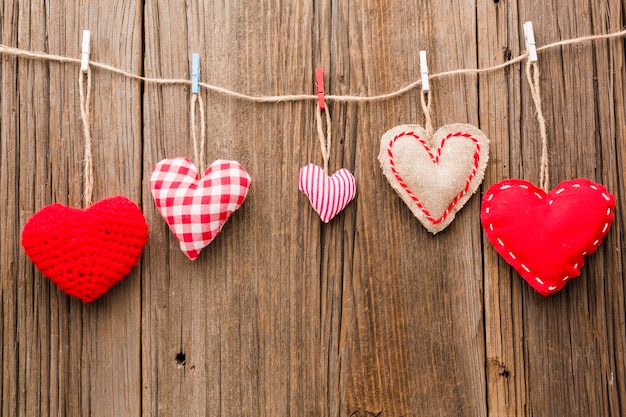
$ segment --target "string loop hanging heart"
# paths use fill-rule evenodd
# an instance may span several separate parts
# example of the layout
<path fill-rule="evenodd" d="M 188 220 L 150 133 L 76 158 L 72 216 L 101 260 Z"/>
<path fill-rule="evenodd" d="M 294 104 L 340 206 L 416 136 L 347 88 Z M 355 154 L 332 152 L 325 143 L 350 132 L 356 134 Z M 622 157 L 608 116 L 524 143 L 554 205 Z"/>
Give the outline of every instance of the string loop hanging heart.
<path fill-rule="evenodd" d="M 167 158 L 155 164 L 150 181 L 152 196 L 161 215 L 180 244 L 181 251 L 191 260 L 195 260 L 199 255 L 201 250 L 216 238 L 231 215 L 243 204 L 251 185 L 251 178 L 240 163 L 230 160 L 216 160 L 205 170 L 206 126 L 204 101 L 200 92 L 200 55 L 193 53 L 192 57 L 190 111 L 190 129 L 192 139 L 195 165 L 186 157 Z M 200 114 L 199 133 L 196 118 L 196 108 Z"/>
<path fill-rule="evenodd" d="M 603 185 L 581 178 L 560 182 L 554 190 L 550 192 L 549 163 L 546 122 L 543 114 L 537 53 L 531 22 L 525 22 L 524 29 L 528 56 L 525 71 L 535 109 L 541 139 L 540 188 L 528 181 L 517 179 L 504 180 L 491 186 L 485 193 L 481 209 L 481 222 L 488 239 L 499 254 L 508 263 L 539 293 L 545 296 L 553 294 L 563 288 L 569 280 L 580 275 L 586 256 L 594 253 L 608 233 L 614 217 L 615 198 Z"/>
<path fill-rule="evenodd" d="M 539 127 L 542 144 L 542 149 L 540 167 L 540 187 L 546 192 L 548 192 L 550 183 L 549 172 L 548 142 L 545 117 L 544 117 L 542 109 L 542 103 L 540 85 L 540 73 L 537 61 L 529 58 L 527 61 L 525 71 L 536 112 L 536 115 Z"/>
<path fill-rule="evenodd" d="M 331 144 L 332 140 L 331 118 L 329 110 L 326 106 L 322 109 L 319 105 L 316 109 L 316 118 L 318 138 L 320 143 L 321 150 L 323 161 L 323 170 L 325 174 L 328 174 L 328 168 L 330 157 Z M 323 109 L 326 119 L 326 133 L 324 133 L 324 128 L 321 113 Z"/>
<path fill-rule="evenodd" d="M 203 172 L 204 168 L 206 141 L 206 132 L 205 109 L 203 98 L 200 94 L 196 93 L 191 95 L 190 102 L 190 124 L 193 144 L 194 156 L 194 160 L 199 172 Z M 198 128 L 196 125 L 196 104 L 197 102 L 200 119 L 200 138 L 198 141 Z"/>
<path fill-rule="evenodd" d="M 420 93 L 420 100 L 424 117 L 426 133 L 430 139 L 434 134 L 434 129 L 431 114 L 431 95 L 429 91 L 422 89 Z"/>
<path fill-rule="evenodd" d="M 414 215 L 427 230 L 435 234 L 445 229 L 454 219 L 456 214 L 476 191 L 482 182 L 489 155 L 489 141 L 485 134 L 477 128 L 469 124 L 457 123 L 446 125 L 435 131 L 432 119 L 429 74 L 425 51 L 420 51 L 420 68 L 422 89 L 419 97 L 424 117 L 424 127 L 414 124 L 396 126 L 386 132 L 381 138 L 379 159 L 383 173 L 390 184 Z"/>
<path fill-rule="evenodd" d="M 84 139 L 84 158 L 83 179 L 84 183 L 83 200 L 85 209 L 92 205 L 93 184 L 94 182 L 92 148 L 92 140 L 90 126 L 90 109 L 91 95 L 92 77 L 91 68 L 88 66 L 86 71 L 80 70 L 79 75 L 80 114 Z M 85 79 L 87 84 L 85 89 Z"/>
<path fill-rule="evenodd" d="M 81 67 L 78 77 L 82 134 L 84 140 L 83 199 L 84 209 L 68 207 L 58 203 L 44 207 L 28 219 L 22 232 L 22 245 L 26 254 L 41 272 L 67 294 L 89 303 L 100 297 L 134 268 L 148 239 L 148 226 L 140 209 L 135 203 L 123 196 L 109 197 L 92 204 L 94 178 L 90 122 L 91 108 L 92 76 L 89 60 L 89 50 L 90 32 L 84 30 Z"/>
<path fill-rule="evenodd" d="M 301 169 L 299 175 L 299 188 L 308 198 L 312 206 L 324 223 L 328 223 L 356 197 L 356 181 L 351 172 L 344 168 L 340 169 L 331 176 L 328 175 L 328 167 L 330 158 L 332 138 L 332 129 L 330 113 L 325 101 L 324 93 L 323 72 L 322 68 L 316 68 L 316 92 L 318 96 L 316 111 L 316 128 L 321 150 L 323 162 L 323 168 L 311 163 Z M 324 129 L 321 112 L 324 111 L 326 124 Z"/>

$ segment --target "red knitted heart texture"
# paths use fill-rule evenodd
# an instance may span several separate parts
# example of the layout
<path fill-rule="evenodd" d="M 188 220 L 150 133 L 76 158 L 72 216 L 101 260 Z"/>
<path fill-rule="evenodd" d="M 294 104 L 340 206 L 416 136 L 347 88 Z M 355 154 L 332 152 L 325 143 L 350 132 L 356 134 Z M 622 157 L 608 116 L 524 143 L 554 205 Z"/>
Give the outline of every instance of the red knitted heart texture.
<path fill-rule="evenodd" d="M 529 182 L 521 180 L 505 180 L 490 187 L 484 195 L 481 211 L 481 221 L 489 240 L 497 251 L 536 291 L 545 296 L 555 293 L 564 287 L 569 280 L 580 275 L 580 270 L 584 264 L 584 256 L 594 253 L 608 232 L 614 217 L 615 198 L 601 185 L 586 179 L 576 179 L 562 182 L 553 190 L 547 193 Z"/>
<path fill-rule="evenodd" d="M 85 302 L 91 302 L 105 293 L 116 283 L 129 273 L 137 263 L 148 238 L 148 226 L 140 209 L 135 203 L 123 196 L 118 196 L 102 200 L 85 209 L 70 208 L 60 204 L 49 205 L 36 212 L 25 224 L 22 234 L 22 245 L 26 254 L 40 271 L 66 293 Z"/>

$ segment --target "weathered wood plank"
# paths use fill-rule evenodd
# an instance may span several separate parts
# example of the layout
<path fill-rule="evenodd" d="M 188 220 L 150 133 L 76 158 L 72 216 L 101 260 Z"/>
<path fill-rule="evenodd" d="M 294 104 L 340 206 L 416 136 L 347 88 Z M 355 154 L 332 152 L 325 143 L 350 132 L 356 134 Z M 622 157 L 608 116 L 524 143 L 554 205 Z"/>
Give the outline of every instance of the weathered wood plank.
<path fill-rule="evenodd" d="M 314 102 L 255 104 L 202 91 L 207 107 L 207 163 L 220 158 L 240 160 L 254 180 L 249 197 L 215 241 L 193 262 L 186 259 L 156 210 L 148 188 L 152 165 L 165 157 L 193 156 L 189 122 L 189 89 L 180 85 L 155 87 L 94 69 L 93 119 L 95 199 L 122 193 L 143 204 L 151 235 L 139 268 L 96 303 L 84 305 L 67 297 L 37 272 L 19 247 L 21 228 L 34 211 L 54 201 L 81 207 L 83 143 L 79 122 L 77 66 L 5 57 L 0 62 L 0 334 L 2 370 L 0 412 L 2 416 L 51 415 L 291 415 L 340 416 L 465 415 L 523 416 L 538 415 L 623 415 L 626 393 L 623 231 L 626 175 L 625 44 L 622 40 L 564 47 L 540 55 L 541 85 L 548 128 L 552 183 L 582 175 L 605 184 L 619 199 L 615 222 L 604 244 L 587 262 L 582 275 L 557 294 L 546 299 L 534 293 L 488 244 L 479 225 L 480 195 L 473 196 L 446 231 L 431 237 L 387 184 L 376 159 L 382 134 L 396 124 L 423 123 L 418 89 L 394 100 L 356 105 L 330 102 L 333 138 L 330 171 L 345 167 L 356 173 L 358 198 L 328 225 L 322 224 L 297 186 L 298 170 L 307 163 L 322 163 L 315 130 Z M 419 78 L 418 49 L 427 50 L 431 72 L 492 66 L 524 51 L 521 23 L 533 19 L 538 45 L 567 38 L 618 30 L 626 25 L 623 1 L 510 0 L 447 2 L 244 1 L 102 2 L 98 4 L 5 1 L 0 7 L 0 38 L 4 44 L 78 57 L 82 28 L 93 30 L 92 59 L 152 77 L 188 78 L 191 52 L 201 53 L 203 81 L 255 95 L 311 93 L 315 66 L 324 66 L 328 94 L 372 95 L 395 90 Z M 491 155 L 483 189 L 504 178 L 523 178 L 538 182 L 540 150 L 537 122 L 521 64 L 485 75 L 444 78 L 431 82 L 435 127 L 459 121 L 479 125 L 491 139 Z"/>
<path fill-rule="evenodd" d="M 623 278 L 619 239 L 623 218 L 618 214 L 611 232 L 596 254 L 588 258 L 581 275 L 558 294 L 545 298 L 535 293 L 487 246 L 485 250 L 486 294 L 485 298 L 488 372 L 488 410 L 494 415 L 623 415 L 619 399 L 623 397 L 620 386 L 614 382 L 624 367 L 614 360 L 624 355 L 623 338 Z M 612 193 L 620 190 L 618 149 L 623 141 L 618 135 L 616 121 L 625 118 L 620 105 L 624 100 L 623 82 L 623 42 L 614 57 L 609 58 L 607 51 L 616 48 L 615 43 L 602 42 L 564 48 L 540 55 L 539 60 L 544 112 L 548 125 L 551 179 L 552 188 L 562 180 L 583 176 L 604 183 Z M 487 66 L 503 61 L 502 51 L 512 51 L 514 56 L 524 49 L 521 23 L 532 19 L 539 45 L 570 38 L 618 30 L 623 24 L 619 1 L 549 3 L 530 1 L 483 3 L 479 10 L 479 38 L 480 66 Z M 540 141 L 534 108 L 530 99 L 522 64 L 511 68 L 506 78 L 497 72 L 481 78 L 481 125 L 495 141 L 491 167 L 486 177 L 485 186 L 509 177 L 521 177 L 537 183 L 539 178 Z M 495 113 L 503 114 L 501 119 L 491 117 Z"/>
<path fill-rule="evenodd" d="M 321 337 L 320 222 L 297 187 L 298 169 L 310 161 L 321 162 L 314 132 L 314 107 L 312 103 L 258 105 L 203 92 L 208 111 L 207 163 L 219 158 L 239 160 L 254 180 L 247 200 L 228 222 L 221 233 L 193 263 L 186 259 L 157 213 L 150 196 L 144 195 L 145 212 L 154 231 L 146 255 L 147 270 L 144 285 L 144 415 L 178 415 L 182 413 L 217 415 L 327 415 L 326 401 L 331 394 L 327 387 L 326 340 Z M 200 2 L 146 2 L 146 72 L 148 76 L 188 77 L 189 52 L 201 52 L 203 81 L 251 94 L 263 95 L 311 92 L 314 67 L 311 56 L 313 12 L 311 3 L 238 1 L 208 6 Z M 189 90 L 178 87 L 146 86 L 144 179 L 149 177 L 153 164 L 166 157 L 192 155 L 188 108 Z M 185 366 L 176 365 L 176 354 L 185 353 Z"/>
<path fill-rule="evenodd" d="M 0 266 L 2 313 L 0 338 L 2 369 L 2 377 L 0 381 L 2 403 L 0 410 L 3 416 L 13 417 L 17 415 L 19 405 L 18 394 L 19 373 L 17 329 L 18 279 L 20 275 L 19 246 L 16 231 L 19 227 L 19 208 L 15 201 L 15 191 L 18 187 L 17 182 L 19 167 L 19 153 L 16 149 L 15 134 L 18 130 L 19 104 L 17 97 L 18 76 L 17 68 L 18 62 L 17 58 L 2 57 L 0 68 L 0 91 L 0 166 L 0 188 L 7 191 L 0 192 Z M 17 4 L 5 2 L 0 7 L 0 31 L 2 43 L 13 44 L 17 42 L 16 27 L 8 24 L 17 13 Z"/>
<path fill-rule="evenodd" d="M 4 223 L 2 229 L 2 273 L 3 325 L 5 337 L 3 360 L 3 415 L 138 415 L 140 406 L 140 289 L 139 268 L 101 299 L 87 306 L 66 296 L 34 269 L 19 247 L 21 230 L 27 219 L 38 209 L 53 202 L 81 207 L 83 146 L 78 103 L 78 70 L 77 66 L 3 57 L 2 83 L 3 89 L 2 134 L 3 140 L 2 171 Z M 122 1 L 91 7 L 78 2 L 4 2 L 2 34 L 3 43 L 26 49 L 79 57 L 82 29 L 93 31 L 93 58 L 135 72 L 140 71 L 141 29 L 141 11 L 139 2 Z M 121 193 L 139 202 L 141 189 L 141 154 L 139 84 L 104 72 L 94 71 L 92 132 L 94 141 L 95 199 Z"/>
<path fill-rule="evenodd" d="M 345 339 L 342 349 L 342 380 L 345 403 L 340 415 L 485 415 L 484 337 L 482 319 L 482 271 L 476 257 L 480 252 L 481 233 L 477 215 L 479 198 L 471 200 L 448 229 L 434 237 L 422 227 L 387 183 L 380 170 L 377 158 L 382 134 L 396 124 L 424 123 L 419 101 L 419 91 L 415 90 L 399 99 L 379 103 L 334 107 L 336 123 L 344 123 L 340 136 L 345 139 L 344 164 L 350 166 L 353 162 L 359 188 L 356 208 L 355 225 L 348 231 L 354 233 L 353 246 L 345 250 L 343 332 Z M 371 2 L 366 5 L 342 2 L 333 3 L 331 56 L 333 93 L 372 95 L 395 90 L 419 77 L 418 50 L 427 49 L 431 73 L 476 66 L 475 39 L 475 14 L 470 3 L 418 1 L 414 3 Z M 433 116 L 436 127 L 455 122 L 477 123 L 477 81 L 475 77 L 449 79 L 432 83 Z"/>
<path fill-rule="evenodd" d="M 516 302 L 521 296 L 522 281 L 489 245 L 483 237 L 483 260 L 485 267 L 485 314 L 487 393 L 488 415 L 499 416 L 525 416 L 525 369 L 522 355 L 523 339 L 520 302 Z M 519 178 L 521 174 L 518 152 L 519 141 L 521 104 L 518 91 L 525 79 L 520 66 L 514 66 L 499 72 L 490 73 L 480 77 L 479 101 L 480 105 L 480 126 L 490 139 L 490 161 L 484 179 L 483 190 L 505 178 Z M 478 62 L 480 67 L 493 66 L 520 54 L 525 48 L 520 42 L 518 28 L 521 23 L 516 5 L 510 2 L 494 2 L 487 1 L 478 3 Z"/>

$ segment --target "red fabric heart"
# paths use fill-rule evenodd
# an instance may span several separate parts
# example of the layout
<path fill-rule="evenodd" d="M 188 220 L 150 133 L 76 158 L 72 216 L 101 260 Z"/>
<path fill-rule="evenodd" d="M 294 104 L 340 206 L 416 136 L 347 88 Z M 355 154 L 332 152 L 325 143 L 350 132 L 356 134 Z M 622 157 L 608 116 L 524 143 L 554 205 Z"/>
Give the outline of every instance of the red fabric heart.
<path fill-rule="evenodd" d="M 299 175 L 299 189 L 307 195 L 311 204 L 320 217 L 323 222 L 327 223 L 346 207 L 347 204 L 355 198 L 356 192 L 356 181 L 353 175 L 347 169 L 343 168 L 334 173 L 332 176 L 328 176 L 321 167 L 313 164 L 309 164 L 301 169 Z"/>
<path fill-rule="evenodd" d="M 26 254 L 41 272 L 67 294 L 80 299 L 84 302 L 91 302 L 99 297 L 131 271 L 137 263 L 148 238 L 148 227 L 141 211 L 135 203 L 123 196 L 118 196 L 102 200 L 85 209 L 70 208 L 60 204 L 49 205 L 36 212 L 25 224 L 22 234 L 22 245 Z"/>
<path fill-rule="evenodd" d="M 199 180 L 197 169 L 188 158 L 179 157 L 162 160 L 155 165 L 150 181 L 153 198 L 162 216 L 180 243 L 180 248 L 190 260 L 196 259 L 202 249 L 215 239 L 233 212 L 239 208 L 245 199 L 251 185 L 251 179 L 244 168 L 237 161 L 217 160 L 206 169 L 203 177 Z"/>
<path fill-rule="evenodd" d="M 490 187 L 483 197 L 481 213 L 481 221 L 489 240 L 498 252 L 533 288 L 544 296 L 549 295 L 563 288 L 570 279 L 578 276 L 584 263 L 584 256 L 592 254 L 600 244 L 608 232 L 614 217 L 615 198 L 600 184 L 596 184 L 584 178 L 561 182 L 554 190 L 547 193 L 525 180 L 505 180 Z"/>

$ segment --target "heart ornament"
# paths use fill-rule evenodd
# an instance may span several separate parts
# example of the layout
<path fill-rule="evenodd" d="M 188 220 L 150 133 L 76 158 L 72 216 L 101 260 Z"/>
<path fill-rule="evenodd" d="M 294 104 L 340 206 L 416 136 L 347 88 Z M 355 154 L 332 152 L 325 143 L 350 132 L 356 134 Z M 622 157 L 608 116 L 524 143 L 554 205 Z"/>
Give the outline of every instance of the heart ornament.
<path fill-rule="evenodd" d="M 190 260 L 196 260 L 200 251 L 215 239 L 228 219 L 244 202 L 251 184 L 251 178 L 243 167 L 237 161 L 217 160 L 206 169 L 202 178 L 198 177 L 197 169 L 188 158 L 177 157 L 163 160 L 155 165 L 150 181 L 152 195 L 160 213 L 180 243 L 180 248 Z"/>
<path fill-rule="evenodd" d="M 299 180 L 299 189 L 307 195 L 312 206 L 319 215 L 323 222 L 327 223 L 346 207 L 348 203 L 354 199 L 356 194 L 356 181 L 351 172 L 344 168 L 340 169 L 331 176 L 327 175 L 322 168 L 314 164 L 310 164 L 300 169 Z"/>
<path fill-rule="evenodd" d="M 586 179 L 578 179 L 561 182 L 553 191 L 546 192 L 527 181 L 514 179 L 500 182 L 490 187 L 482 198 L 481 221 L 488 239 L 496 250 L 536 291 L 545 296 L 555 293 L 564 287 L 568 281 L 580 275 L 580 270 L 584 264 L 584 256 L 594 253 L 608 232 L 614 217 L 615 198 L 601 185 Z"/>
<path fill-rule="evenodd" d="M 36 212 L 26 223 L 22 232 L 22 245 L 26 254 L 40 271 L 64 292 L 85 302 L 91 302 L 105 293 L 116 283 L 129 273 L 137 263 L 148 238 L 148 227 L 142 212 L 136 204 L 125 197 L 118 196 L 102 200 L 85 209 L 72 208 L 59 204 L 49 205 Z"/>
<path fill-rule="evenodd" d="M 452 124 L 441 127 L 429 138 L 425 129 L 418 125 L 399 125 L 386 132 L 382 137 L 379 156 L 382 171 L 391 185 L 416 217 L 434 235 L 446 228 L 453 220 L 456 214 L 476 191 L 482 182 L 489 155 L 489 141 L 485 134 L 477 128 L 468 124 Z"/>

